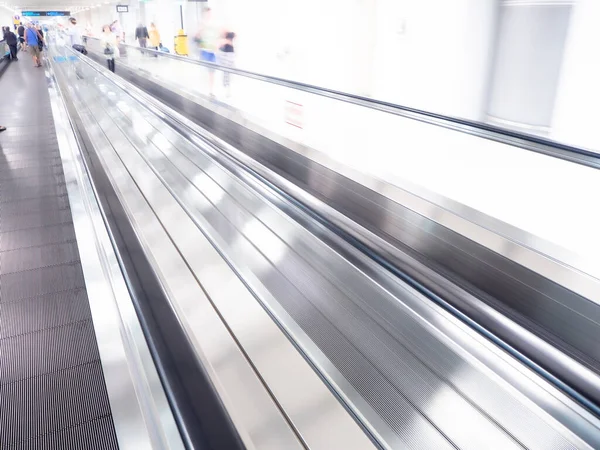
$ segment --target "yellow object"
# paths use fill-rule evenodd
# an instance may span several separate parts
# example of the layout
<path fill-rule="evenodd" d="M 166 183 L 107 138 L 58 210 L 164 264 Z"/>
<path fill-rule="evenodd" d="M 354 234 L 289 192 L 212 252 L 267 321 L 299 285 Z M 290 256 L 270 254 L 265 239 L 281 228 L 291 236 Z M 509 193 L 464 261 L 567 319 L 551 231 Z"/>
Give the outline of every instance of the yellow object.
<path fill-rule="evenodd" d="M 187 35 L 185 34 L 183 29 L 180 29 L 174 39 L 174 50 L 176 54 L 186 56 L 188 55 L 188 42 Z"/>
<path fill-rule="evenodd" d="M 155 27 L 151 27 L 150 31 L 149 29 L 149 34 L 150 46 L 158 48 L 161 41 L 159 32 L 158 31 Z"/>

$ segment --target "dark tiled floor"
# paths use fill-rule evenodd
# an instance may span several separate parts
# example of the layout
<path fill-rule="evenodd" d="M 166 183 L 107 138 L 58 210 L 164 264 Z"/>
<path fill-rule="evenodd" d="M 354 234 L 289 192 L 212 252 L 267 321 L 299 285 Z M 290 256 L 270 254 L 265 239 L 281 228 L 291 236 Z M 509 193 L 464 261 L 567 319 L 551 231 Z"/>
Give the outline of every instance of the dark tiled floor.
<path fill-rule="evenodd" d="M 21 55 L 20 61 L 11 64 L 0 78 L 4 108 L 0 109 L 0 123 L 9 129 L 0 135 L 0 448 L 39 449 L 116 449 L 117 445 L 77 247 L 43 68 L 34 68 L 28 55 Z"/>

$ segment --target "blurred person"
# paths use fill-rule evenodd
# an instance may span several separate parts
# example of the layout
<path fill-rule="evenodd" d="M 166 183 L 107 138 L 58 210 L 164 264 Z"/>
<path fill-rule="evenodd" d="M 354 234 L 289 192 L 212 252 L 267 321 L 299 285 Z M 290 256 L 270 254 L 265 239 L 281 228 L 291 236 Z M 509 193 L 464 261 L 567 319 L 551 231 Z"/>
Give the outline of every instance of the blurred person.
<path fill-rule="evenodd" d="M 223 44 L 219 49 L 219 54 L 218 63 L 226 67 L 233 67 L 235 58 L 234 57 L 234 48 L 233 41 L 235 37 L 235 33 L 230 31 L 225 33 L 224 37 L 225 39 Z M 230 96 L 230 73 L 223 70 L 223 85 L 226 91 L 227 98 Z"/>
<path fill-rule="evenodd" d="M 213 18 L 211 9 L 207 7 L 203 12 L 199 30 L 196 35 L 195 39 L 200 49 L 200 60 L 211 63 L 216 63 L 216 56 L 215 52 L 219 49 L 219 42 L 222 36 L 222 31 L 216 23 Z M 210 67 L 208 68 L 209 76 L 209 94 L 213 97 L 214 77 L 214 68 Z"/>
<path fill-rule="evenodd" d="M 31 51 L 35 67 L 41 67 L 40 49 L 39 44 L 44 41 L 41 36 L 35 27 L 30 23 L 27 27 L 25 33 L 25 43 Z"/>
<path fill-rule="evenodd" d="M 136 29 L 135 32 L 135 39 L 138 40 L 139 46 L 142 48 L 147 48 L 147 39 L 149 38 L 149 34 L 147 28 L 147 27 L 140 23 Z"/>
<path fill-rule="evenodd" d="M 10 57 L 12 61 L 18 61 L 17 52 L 18 39 L 14 32 L 9 27 L 5 27 L 4 34 L 4 38 L 6 42 L 9 47 L 10 53 Z"/>
<path fill-rule="evenodd" d="M 38 45 L 41 53 L 42 50 L 43 51 L 45 44 L 45 36 L 41 25 L 38 24 L 36 27 L 37 32 L 38 30 L 40 40 L 39 41 Z"/>
<path fill-rule="evenodd" d="M 46 37 L 44 34 L 44 30 L 43 30 L 41 25 L 36 25 L 35 29 L 39 31 L 37 32 L 40 33 L 40 37 L 42 40 L 42 48 L 46 42 Z"/>
<path fill-rule="evenodd" d="M 26 51 L 25 40 L 24 36 L 25 32 L 25 28 L 22 23 L 21 21 L 20 24 L 17 30 L 17 32 L 19 40 L 20 50 L 22 51 Z"/>
<path fill-rule="evenodd" d="M 118 39 L 114 32 L 112 32 L 110 25 L 105 25 L 103 28 L 103 32 L 101 37 L 101 41 L 103 49 L 104 54 L 107 60 L 107 65 L 109 70 L 114 73 L 115 71 L 115 58 L 118 57 L 119 52 L 118 45 Z"/>
<path fill-rule="evenodd" d="M 82 33 L 80 28 L 75 17 L 69 17 L 69 26 L 65 29 L 65 33 L 69 36 L 71 47 L 77 51 L 83 54 L 87 54 L 87 50 L 83 44 Z"/>
<path fill-rule="evenodd" d="M 150 47 L 155 50 L 159 50 L 159 48 L 161 41 L 160 34 L 157 28 L 153 22 L 150 24 L 149 37 L 150 43 Z"/>
<path fill-rule="evenodd" d="M 82 34 L 79 26 L 75 17 L 70 17 L 68 20 L 69 24 L 65 30 L 66 34 L 69 36 L 70 40 L 71 46 L 78 45 L 82 45 Z"/>

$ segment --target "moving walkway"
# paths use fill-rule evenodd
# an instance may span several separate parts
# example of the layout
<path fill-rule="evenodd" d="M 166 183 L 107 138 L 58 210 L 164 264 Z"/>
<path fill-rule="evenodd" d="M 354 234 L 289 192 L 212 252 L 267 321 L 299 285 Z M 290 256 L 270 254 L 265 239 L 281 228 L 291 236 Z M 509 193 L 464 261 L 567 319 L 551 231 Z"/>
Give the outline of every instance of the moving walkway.
<path fill-rule="evenodd" d="M 71 212 L 83 271 L 77 286 L 85 282 L 99 355 L 96 359 L 105 381 L 104 414 L 113 448 L 211 448 L 599 448 L 600 422 L 594 410 L 594 392 L 564 377 L 555 380 L 505 341 L 448 299 L 472 297 L 473 310 L 487 304 L 439 267 L 436 272 L 387 229 L 388 240 L 375 231 L 385 216 L 376 208 L 356 211 L 356 197 L 347 197 L 349 184 L 356 194 L 360 188 L 313 164 L 304 171 L 283 171 L 276 158 L 266 165 L 258 152 L 269 143 L 252 140 L 238 129 L 236 146 L 135 86 L 66 47 L 51 47 L 47 78 L 60 158 L 54 156 L 53 174 L 63 173 Z M 23 434 L 13 432 L 20 417 L 16 411 L 9 427 L 2 426 L 3 446 L 27 441 L 53 434 L 28 426 Z M 548 351 L 552 361 L 572 356 L 504 317 L 503 324 Z M 57 433 L 74 434 L 88 421 L 73 413 L 73 421 L 57 421 Z M 75 398 L 61 404 L 59 410 L 74 411 L 84 403 Z M 423 278 L 428 277 L 446 292 L 433 292 Z M 76 346 L 76 338 L 61 339 L 64 350 Z M 43 286 L 55 286 L 55 277 L 46 276 Z M 402 205 L 386 203 L 389 215 Z M 99 270 L 87 269 L 87 260 L 94 260 Z M 19 399 L 31 397 L 27 390 L 21 390 Z M 48 416 L 29 419 L 45 424 Z M 298 169 L 301 160 L 287 158 Z M 65 353 L 55 349 L 40 355 Z M 379 198 L 371 191 L 371 205 Z"/>
<path fill-rule="evenodd" d="M 0 113 L 2 122 L 8 127 L 1 137 L 0 186 L 0 448 L 89 448 L 108 449 L 129 448 L 183 448 L 154 364 L 98 207 L 95 202 L 89 178 L 83 169 L 62 101 L 52 82 L 49 90 L 44 71 L 23 62 L 9 65 L 1 78 L 8 107 Z"/>
<path fill-rule="evenodd" d="M 595 180 L 600 159 L 594 152 L 511 131 L 312 86 L 125 45 L 118 74 L 234 147 L 237 157 L 262 177 L 340 229 L 370 254 L 422 291 L 432 293 L 460 318 L 487 335 L 549 379 L 557 378 L 566 382 L 562 387 L 593 408 L 600 403 L 600 348 L 595 337 L 600 335 L 600 274 L 594 253 L 587 259 L 445 196 L 444 190 L 453 191 L 468 170 L 458 173 L 445 184 L 428 183 L 443 189 L 436 192 L 374 168 L 374 141 L 389 146 L 388 137 L 398 148 L 408 147 L 396 164 L 404 165 L 417 154 L 431 152 L 431 146 L 445 146 L 461 155 L 491 154 L 490 167 L 480 167 L 485 177 L 494 178 L 494 158 L 511 158 L 521 154 L 537 156 L 530 174 L 524 180 L 511 179 L 512 184 L 544 186 L 556 184 L 557 169 L 566 178 Z M 497 185 L 474 185 L 473 189 L 490 196 L 489 202 L 504 202 L 500 210 L 534 209 L 513 196 L 497 194 Z M 216 70 L 216 85 L 224 72 L 229 73 L 234 90 L 232 98 L 218 94 L 216 100 L 209 95 L 208 72 Z M 289 103 L 306 106 L 305 130 L 295 133 L 296 124 L 283 124 L 292 118 L 280 109 Z M 312 204 L 313 196 L 334 209 L 334 216 Z M 90 39 L 91 57 L 98 59 L 97 41 Z M 525 157 L 512 163 L 520 166 L 529 160 Z M 470 152 L 462 152 L 462 147 L 471 147 Z M 554 209 L 562 206 L 557 198 Z M 589 404 L 578 392 L 591 399 Z M 544 177 L 544 167 L 551 167 Z"/>

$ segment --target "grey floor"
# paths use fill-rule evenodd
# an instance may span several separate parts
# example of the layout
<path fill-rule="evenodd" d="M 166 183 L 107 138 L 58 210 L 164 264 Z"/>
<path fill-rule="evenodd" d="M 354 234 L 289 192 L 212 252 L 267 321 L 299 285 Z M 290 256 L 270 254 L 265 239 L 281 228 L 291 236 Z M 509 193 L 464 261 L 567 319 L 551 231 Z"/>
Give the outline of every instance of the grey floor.
<path fill-rule="evenodd" d="M 0 449 L 114 449 L 118 448 L 89 307 L 64 180 L 45 77 L 44 68 L 34 68 L 30 56 L 20 53 L 20 61 L 11 63 L 0 78 L 1 105 L 0 123 L 9 129 L 0 134 Z"/>

